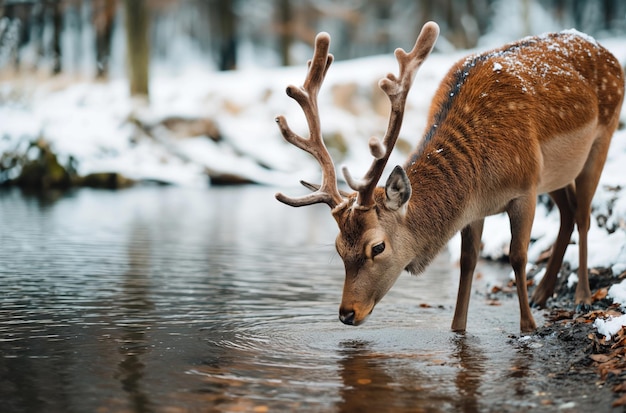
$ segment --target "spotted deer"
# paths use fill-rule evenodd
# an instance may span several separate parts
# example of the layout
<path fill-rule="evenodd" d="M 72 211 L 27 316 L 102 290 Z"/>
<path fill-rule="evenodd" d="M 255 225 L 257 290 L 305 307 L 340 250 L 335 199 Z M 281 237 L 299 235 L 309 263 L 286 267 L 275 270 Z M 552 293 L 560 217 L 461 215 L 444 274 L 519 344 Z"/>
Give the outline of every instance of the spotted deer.
<path fill-rule="evenodd" d="M 389 74 L 378 83 L 391 102 L 389 124 L 383 139 L 371 138 L 368 146 L 374 159 L 363 179 L 357 180 L 344 166 L 342 173 L 353 194 L 338 190 L 335 167 L 322 138 L 317 96 L 333 58 L 329 53 L 330 35 L 321 32 L 316 38 L 314 54 L 302 87 L 289 86 L 285 92 L 301 106 L 307 120 L 310 136 L 306 138 L 292 131 L 282 115 L 275 119 L 285 140 L 311 154 L 322 167 L 321 185 L 301 183 L 312 192 L 296 199 L 277 192 L 276 197 L 282 203 L 296 207 L 326 202 L 339 227 L 336 248 L 345 265 L 345 280 L 339 318 L 344 324 L 357 325 L 362 323 L 404 270 L 414 274 L 420 274 L 456 232 L 461 231 L 460 281 L 452 326 L 453 331 L 465 331 L 473 274 L 480 250 L 484 217 L 506 211 L 511 223 L 510 263 L 513 269 L 519 302 L 521 332 L 532 332 L 536 327 L 527 293 L 526 273 L 527 253 L 538 194 L 548 193 L 560 210 L 560 230 L 544 277 L 532 295 L 532 303 L 542 307 L 553 293 L 558 273 L 575 224 L 579 234 L 579 266 L 575 302 L 582 307 L 590 306 L 591 300 L 587 269 L 587 236 L 590 220 L 590 205 L 604 165 L 612 134 L 616 129 L 624 92 L 623 71 L 615 57 L 592 38 L 574 30 L 527 38 L 481 54 L 470 55 L 454 64 L 442 81 L 432 101 L 423 138 L 403 166 L 395 166 L 383 187 L 376 186 L 400 132 L 408 93 L 418 69 L 433 49 L 440 30 L 436 23 L 429 22 L 424 25 L 412 50 L 408 53 L 401 49 L 395 51 L 400 75 Z"/>

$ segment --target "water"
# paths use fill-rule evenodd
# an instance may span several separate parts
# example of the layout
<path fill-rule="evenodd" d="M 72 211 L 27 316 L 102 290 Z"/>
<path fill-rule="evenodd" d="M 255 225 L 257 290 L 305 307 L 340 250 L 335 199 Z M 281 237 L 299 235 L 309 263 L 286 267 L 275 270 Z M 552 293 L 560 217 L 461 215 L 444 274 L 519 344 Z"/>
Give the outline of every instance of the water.
<path fill-rule="evenodd" d="M 202 190 L 155 187 L 141 187 L 117 192 L 84 189 L 62 195 L 39 197 L 12 190 L 0 191 L 0 396 L 2 411 L 11 412 L 254 412 L 277 411 L 321 412 L 520 411 L 529 408 L 581 412 L 598 402 L 590 395 L 572 392 L 560 384 L 549 388 L 549 381 L 538 366 L 542 343 L 537 338 L 520 345 L 516 297 L 493 305 L 479 292 L 471 300 L 467 335 L 449 332 L 459 271 L 444 253 L 421 277 L 403 276 L 362 327 L 342 326 L 337 317 L 343 281 L 343 265 L 333 248 L 336 226 L 325 204 L 299 209 L 284 206 L 273 199 L 274 190 L 260 187 L 222 188 Z M 507 277 L 508 269 L 483 264 L 475 288 L 480 292 L 492 278 Z"/>

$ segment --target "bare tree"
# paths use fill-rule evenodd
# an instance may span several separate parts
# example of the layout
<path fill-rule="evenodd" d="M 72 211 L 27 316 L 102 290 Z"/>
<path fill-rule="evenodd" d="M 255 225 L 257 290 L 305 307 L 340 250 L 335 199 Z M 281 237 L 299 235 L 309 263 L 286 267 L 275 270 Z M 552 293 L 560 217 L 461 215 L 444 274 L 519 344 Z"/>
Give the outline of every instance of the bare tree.
<path fill-rule="evenodd" d="M 237 19 L 234 8 L 235 4 L 235 0 L 213 0 L 211 3 L 212 10 L 210 23 L 213 28 L 213 35 L 214 39 L 213 46 L 217 61 L 219 70 L 231 70 L 236 69 L 237 63 L 237 47 L 238 43 L 237 34 Z"/>
<path fill-rule="evenodd" d="M 33 2 L 7 2 L 2 4 L 2 10 L 3 16 L 7 18 L 10 23 L 2 33 L 1 39 L 3 44 L 6 40 L 11 40 L 11 54 L 10 59 L 14 66 L 15 70 L 19 71 L 21 62 L 20 49 L 31 41 L 30 35 L 31 23 L 30 16 L 32 12 Z"/>
<path fill-rule="evenodd" d="M 96 38 L 96 55 L 97 71 L 96 75 L 99 79 L 108 77 L 109 69 L 109 63 L 111 52 L 111 46 L 113 31 L 113 25 L 117 9 L 117 2 L 110 0 L 93 0 L 92 6 L 93 18 L 93 22 Z"/>
<path fill-rule="evenodd" d="M 54 0 L 48 4 L 49 8 L 51 9 L 53 25 L 52 54 L 53 65 L 52 70 L 53 74 L 59 74 L 62 68 L 61 59 L 61 34 L 63 23 L 63 12 L 60 0 Z"/>
<path fill-rule="evenodd" d="M 126 24 L 127 50 L 127 59 L 130 88 L 130 94 L 133 96 L 149 96 L 149 89 L 148 85 L 149 75 L 149 55 L 148 28 L 149 22 L 148 11 L 145 0 L 125 0 Z"/>
<path fill-rule="evenodd" d="M 282 66 L 286 66 L 290 65 L 290 49 L 293 42 L 293 28 L 292 30 L 293 13 L 291 5 L 291 0 L 278 0 L 276 2 L 279 33 L 279 53 L 281 57 Z"/>

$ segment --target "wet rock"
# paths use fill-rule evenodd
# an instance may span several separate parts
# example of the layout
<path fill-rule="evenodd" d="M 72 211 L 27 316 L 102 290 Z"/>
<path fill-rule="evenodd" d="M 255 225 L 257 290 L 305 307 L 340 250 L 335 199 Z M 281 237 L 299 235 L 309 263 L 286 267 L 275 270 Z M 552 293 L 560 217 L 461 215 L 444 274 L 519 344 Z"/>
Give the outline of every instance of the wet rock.
<path fill-rule="evenodd" d="M 132 186 L 135 182 L 131 179 L 127 178 L 120 174 L 115 172 L 102 172 L 100 173 L 93 173 L 85 176 L 80 179 L 80 185 L 83 186 L 95 188 L 116 189 L 124 188 Z"/>
<path fill-rule="evenodd" d="M 207 173 L 209 177 L 210 183 L 213 185 L 233 185 L 250 184 L 255 182 L 248 179 L 238 175 L 225 173 L 221 173 L 216 171 L 212 171 L 208 170 Z"/>
<path fill-rule="evenodd" d="M 45 140 L 41 138 L 29 145 L 25 151 L 5 152 L 0 158 L 0 185 L 9 186 L 16 186 L 29 190 L 46 191 L 56 189 L 65 189 L 83 186 L 97 188 L 105 188 L 114 189 L 128 187 L 136 183 L 116 172 L 108 172 L 92 173 L 85 176 L 79 176 L 77 172 L 78 161 L 70 156 L 65 165 L 60 162 L 57 155 Z"/>
<path fill-rule="evenodd" d="M 0 182 L 5 185 L 16 185 L 23 188 L 34 189 L 60 189 L 70 187 L 75 181 L 77 177 L 74 165 L 74 160 L 70 158 L 67 165 L 62 165 L 59 161 L 57 156 L 52 150 L 47 142 L 42 139 L 40 139 L 35 142 L 31 143 L 25 153 L 6 153 L 2 154 L 2 161 L 0 164 L 0 171 L 5 179 Z"/>

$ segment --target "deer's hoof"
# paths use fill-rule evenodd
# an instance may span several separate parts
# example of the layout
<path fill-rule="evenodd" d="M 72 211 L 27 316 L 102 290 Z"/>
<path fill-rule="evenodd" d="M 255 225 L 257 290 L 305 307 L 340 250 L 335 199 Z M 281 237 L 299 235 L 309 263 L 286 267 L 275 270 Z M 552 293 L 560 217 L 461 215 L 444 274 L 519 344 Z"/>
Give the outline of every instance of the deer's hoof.
<path fill-rule="evenodd" d="M 591 311 L 593 309 L 592 308 L 591 304 L 583 303 L 579 303 L 576 307 L 576 313 L 583 314 L 585 314 Z"/>

